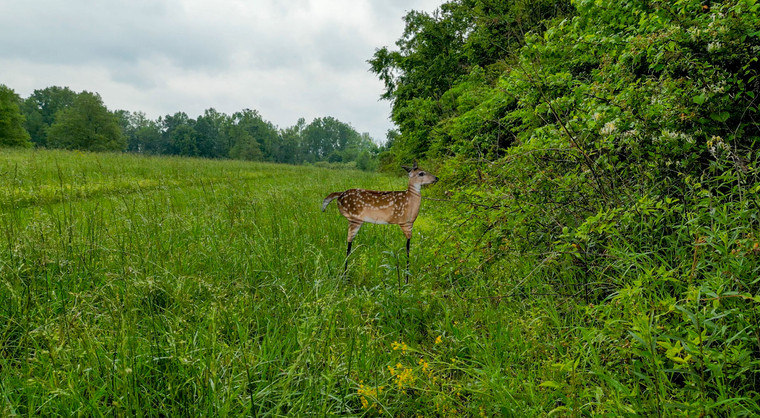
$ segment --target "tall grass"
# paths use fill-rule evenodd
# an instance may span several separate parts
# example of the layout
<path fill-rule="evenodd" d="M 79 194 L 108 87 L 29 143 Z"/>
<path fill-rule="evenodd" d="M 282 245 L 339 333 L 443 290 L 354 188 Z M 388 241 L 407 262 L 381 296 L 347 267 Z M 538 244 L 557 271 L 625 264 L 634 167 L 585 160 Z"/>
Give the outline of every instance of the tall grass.
<path fill-rule="evenodd" d="M 413 237 L 413 279 L 408 286 L 398 280 L 405 240 L 397 227 L 367 225 L 361 230 L 347 276 L 341 274 L 347 225 L 333 208 L 321 214 L 321 199 L 329 192 L 355 187 L 404 189 L 404 180 L 359 172 L 226 161 L 213 161 L 62 152 L 3 150 L 0 156 L 0 235 L 0 370 L 0 402 L 4 415 L 26 414 L 250 415 L 397 413 L 461 411 L 467 405 L 477 413 L 481 404 L 467 402 L 475 394 L 495 399 L 504 381 L 502 360 L 477 355 L 509 342 L 506 310 L 496 305 L 483 314 L 478 303 L 463 305 L 445 292 L 447 280 L 436 275 L 430 237 L 436 223 L 423 214 Z M 501 338 L 484 341 L 472 334 L 478 321 Z"/>
<path fill-rule="evenodd" d="M 539 259 L 503 260 L 478 268 L 461 230 L 440 228 L 439 216 L 453 216 L 445 202 L 425 201 L 412 238 L 412 279 L 405 285 L 400 272 L 406 265 L 403 233 L 395 226 L 365 225 L 356 239 L 346 276 L 343 272 L 347 224 L 332 205 L 322 214 L 321 199 L 330 192 L 349 188 L 404 189 L 405 179 L 360 172 L 238 162 L 46 151 L 0 151 L 0 410 L 3 415 L 280 416 L 285 415 L 470 416 L 690 414 L 704 409 L 732 415 L 759 413 L 757 391 L 730 392 L 732 387 L 751 388 L 757 372 L 752 339 L 758 328 L 741 333 L 721 325 L 725 307 L 747 304 L 732 312 L 755 314 L 739 322 L 749 325 L 758 315 L 751 294 L 693 295 L 694 299 L 670 302 L 640 280 L 645 266 L 661 263 L 647 254 L 617 255 L 638 265 L 630 283 L 595 307 L 580 299 L 542 292 L 554 267 Z M 732 230 L 714 227 L 694 256 L 667 261 L 704 270 L 701 261 L 733 239 Z M 662 329 L 677 320 L 676 313 L 696 325 Z M 751 254 L 756 252 L 755 237 L 740 237 Z M 736 274 L 753 266 L 735 256 Z M 721 362 L 720 358 L 747 359 L 744 367 Z M 711 387 L 683 387 L 694 380 Z M 720 400 L 704 397 L 725 390 Z M 652 268 L 650 276 L 669 274 Z M 698 379 L 680 377 L 710 374 Z"/>

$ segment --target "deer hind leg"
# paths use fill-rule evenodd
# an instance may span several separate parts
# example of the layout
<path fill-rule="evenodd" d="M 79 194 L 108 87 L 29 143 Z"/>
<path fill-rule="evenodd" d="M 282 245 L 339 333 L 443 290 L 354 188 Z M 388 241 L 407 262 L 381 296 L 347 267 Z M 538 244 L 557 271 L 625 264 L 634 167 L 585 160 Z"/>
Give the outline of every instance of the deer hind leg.
<path fill-rule="evenodd" d="M 406 282 L 407 284 L 409 279 L 410 265 L 410 243 L 412 234 L 412 230 L 413 224 L 401 224 L 400 226 L 403 232 L 407 239 L 406 244 L 407 262 L 406 273 Z"/>
<path fill-rule="evenodd" d="M 355 220 L 349 220 L 349 223 L 347 239 L 347 247 L 346 258 L 344 266 L 344 273 L 347 269 L 348 257 L 350 254 L 352 246 L 352 242 L 354 238 L 357 234 L 362 225 L 363 222 Z"/>

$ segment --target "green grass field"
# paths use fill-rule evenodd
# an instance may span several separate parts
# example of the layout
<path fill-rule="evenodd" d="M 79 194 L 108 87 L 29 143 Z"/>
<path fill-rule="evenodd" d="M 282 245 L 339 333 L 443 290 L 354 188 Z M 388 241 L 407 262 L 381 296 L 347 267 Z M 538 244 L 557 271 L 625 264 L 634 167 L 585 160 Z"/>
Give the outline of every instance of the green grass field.
<path fill-rule="evenodd" d="M 398 226 L 365 225 L 356 239 L 348 276 L 342 276 L 347 223 L 332 204 L 324 214 L 320 210 L 321 199 L 330 192 L 350 188 L 405 189 L 405 179 L 361 172 L 235 162 L 50 151 L 0 150 L 0 402 L 2 415 L 296 415 L 309 414 L 384 415 L 486 415 L 547 411 L 554 407 L 537 397 L 541 364 L 532 364 L 528 356 L 537 354 L 534 335 L 524 334 L 537 322 L 557 320 L 542 314 L 522 319 L 515 308 L 478 298 L 488 281 L 473 280 L 467 289 L 453 289 L 451 279 L 437 269 L 436 250 L 449 231 L 436 231 L 434 202 L 425 201 L 412 240 L 412 280 L 404 285 L 398 266 L 405 266 L 404 237 Z"/>
<path fill-rule="evenodd" d="M 695 415 L 701 411 L 750 416 L 760 413 L 752 352 L 760 337 L 756 326 L 758 296 L 734 293 L 701 301 L 701 290 L 688 290 L 697 296 L 676 300 L 667 289 L 647 288 L 637 277 L 597 304 L 551 291 L 552 255 L 516 260 L 508 257 L 480 266 L 472 240 L 484 232 L 442 226 L 464 224 L 470 215 L 447 202 L 425 200 L 412 239 L 412 279 L 404 284 L 405 240 L 398 226 L 365 224 L 355 242 L 347 276 L 343 272 L 347 223 L 333 203 L 324 214 L 319 210 L 325 194 L 350 188 L 405 189 L 404 177 L 296 166 L 55 151 L 0 150 L 0 415 L 167 416 L 460 416 Z M 755 268 L 741 252 L 724 268 Z M 695 266 L 701 253 L 687 246 L 682 264 Z M 422 192 L 441 197 L 440 183 Z M 749 236 L 746 248 L 759 248 Z"/>

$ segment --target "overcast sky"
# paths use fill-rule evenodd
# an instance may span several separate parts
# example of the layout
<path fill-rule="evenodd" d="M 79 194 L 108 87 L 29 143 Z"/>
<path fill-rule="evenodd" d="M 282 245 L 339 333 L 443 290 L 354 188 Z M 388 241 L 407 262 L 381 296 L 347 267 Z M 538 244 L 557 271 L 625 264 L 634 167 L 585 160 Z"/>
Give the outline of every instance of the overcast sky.
<path fill-rule="evenodd" d="M 433 11 L 443 0 L 128 0 L 99 1 L 95 0 L 1 0 L 0 5 L 0 81 L 25 99 L 35 90 L 51 86 L 66 86 L 77 92 L 84 90 L 99 93 L 110 110 L 144 111 L 151 119 L 181 111 L 194 118 L 210 107 L 228 114 L 247 108 L 258 110 L 263 117 L 281 128 L 291 126 L 302 116 L 309 122 L 315 117 L 330 116 L 351 124 L 360 132 L 368 132 L 377 141 L 385 141 L 385 131 L 391 128 L 389 102 L 378 100 L 384 88 L 366 62 L 378 47 L 393 45 L 403 32 L 402 17 L 410 10 Z"/>

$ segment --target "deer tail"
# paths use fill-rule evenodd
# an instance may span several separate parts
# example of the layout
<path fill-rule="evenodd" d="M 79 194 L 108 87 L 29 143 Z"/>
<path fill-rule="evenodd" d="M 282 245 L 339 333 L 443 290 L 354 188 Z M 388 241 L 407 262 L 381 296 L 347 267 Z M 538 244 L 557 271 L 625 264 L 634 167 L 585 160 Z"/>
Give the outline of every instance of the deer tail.
<path fill-rule="evenodd" d="M 324 212 L 329 203 L 334 199 L 340 196 L 343 193 L 337 192 L 329 194 L 323 201 L 322 206 L 322 211 Z"/>

